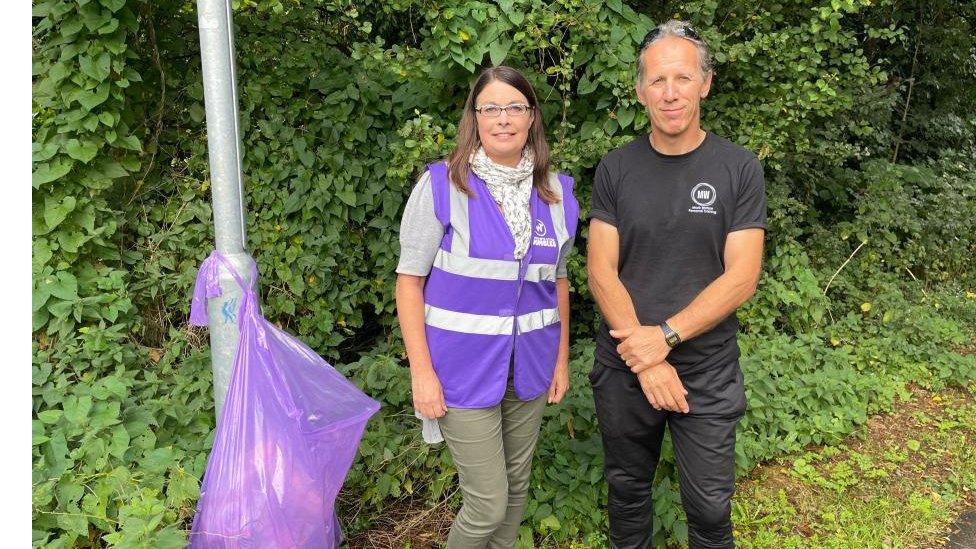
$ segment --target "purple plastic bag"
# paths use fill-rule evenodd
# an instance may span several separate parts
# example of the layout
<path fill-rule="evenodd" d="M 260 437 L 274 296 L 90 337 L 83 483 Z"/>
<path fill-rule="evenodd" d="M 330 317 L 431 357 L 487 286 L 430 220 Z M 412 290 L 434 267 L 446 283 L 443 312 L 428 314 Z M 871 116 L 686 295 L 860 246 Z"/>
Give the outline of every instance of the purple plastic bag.
<path fill-rule="evenodd" d="M 247 288 L 230 262 L 215 250 L 202 265 L 196 281 L 191 310 L 191 324 L 207 325 L 206 299 L 219 296 L 218 269 L 223 265 L 245 291 L 238 314 L 240 340 L 226 399 L 218 423 L 188 544 L 192 548 L 329 548 L 337 546 L 341 536 L 333 504 L 357 450 L 367 420 L 379 409 L 379 403 L 367 396 L 303 343 L 263 319 L 256 294 L 257 271 L 252 273 L 253 284 Z"/>

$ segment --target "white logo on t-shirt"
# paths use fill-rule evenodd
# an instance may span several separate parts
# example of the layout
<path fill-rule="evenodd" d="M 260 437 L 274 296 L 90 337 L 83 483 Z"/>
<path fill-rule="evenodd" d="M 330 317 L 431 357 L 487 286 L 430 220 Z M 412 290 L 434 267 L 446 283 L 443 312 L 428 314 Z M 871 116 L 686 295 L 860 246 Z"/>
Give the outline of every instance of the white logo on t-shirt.
<path fill-rule="evenodd" d="M 714 187 L 708 183 L 701 182 L 694 186 L 691 192 L 691 198 L 695 205 L 688 210 L 691 213 L 698 213 L 717 214 L 717 211 L 712 206 L 715 202 L 717 198 L 717 193 Z"/>

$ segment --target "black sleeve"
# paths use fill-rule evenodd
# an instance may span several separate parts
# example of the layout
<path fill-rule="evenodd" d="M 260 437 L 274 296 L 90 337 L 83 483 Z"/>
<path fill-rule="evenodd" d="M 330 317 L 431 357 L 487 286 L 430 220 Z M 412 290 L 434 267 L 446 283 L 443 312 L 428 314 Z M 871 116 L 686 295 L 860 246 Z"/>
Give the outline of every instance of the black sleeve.
<path fill-rule="evenodd" d="M 592 193 L 591 208 L 587 218 L 591 220 L 598 219 L 617 227 L 616 208 L 616 191 L 615 182 L 611 176 L 609 170 L 606 165 L 606 159 L 600 161 L 595 174 Z"/>
<path fill-rule="evenodd" d="M 750 228 L 766 228 L 766 202 L 763 169 L 758 159 L 753 156 L 743 167 L 741 171 L 734 214 L 730 232 Z"/>

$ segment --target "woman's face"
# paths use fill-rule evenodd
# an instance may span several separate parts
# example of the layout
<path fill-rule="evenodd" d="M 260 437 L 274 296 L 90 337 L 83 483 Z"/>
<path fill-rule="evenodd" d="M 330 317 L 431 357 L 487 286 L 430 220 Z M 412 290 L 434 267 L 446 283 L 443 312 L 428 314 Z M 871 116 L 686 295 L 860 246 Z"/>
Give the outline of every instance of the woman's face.
<path fill-rule="evenodd" d="M 535 113 L 532 108 L 521 115 L 514 115 L 504 110 L 496 117 L 491 117 L 482 112 L 476 113 L 479 139 L 487 154 L 494 162 L 513 167 L 517 165 L 521 158 Z M 503 108 L 513 104 L 530 105 L 527 97 L 511 85 L 495 80 L 486 85 L 475 99 L 475 107 L 480 108 L 491 105 Z"/>

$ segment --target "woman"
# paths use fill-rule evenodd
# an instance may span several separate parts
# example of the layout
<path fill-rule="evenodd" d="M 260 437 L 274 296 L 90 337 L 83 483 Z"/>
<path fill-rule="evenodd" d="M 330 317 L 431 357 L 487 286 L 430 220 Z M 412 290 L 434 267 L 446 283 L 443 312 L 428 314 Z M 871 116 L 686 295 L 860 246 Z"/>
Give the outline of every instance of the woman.
<path fill-rule="evenodd" d="M 398 313 L 409 361 L 415 410 L 425 418 L 436 418 L 457 467 L 464 502 L 447 538 L 449 549 L 476 547 L 514 547 L 528 492 L 531 464 L 545 403 L 559 403 L 568 388 L 569 306 L 566 255 L 572 247 L 579 206 L 572 194 L 573 179 L 549 171 L 549 151 L 534 89 L 520 72 L 505 66 L 483 71 L 473 84 L 464 107 L 456 147 L 447 161 L 430 164 L 411 194 L 401 224 L 401 252 L 396 289 Z"/>

